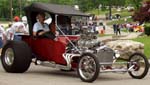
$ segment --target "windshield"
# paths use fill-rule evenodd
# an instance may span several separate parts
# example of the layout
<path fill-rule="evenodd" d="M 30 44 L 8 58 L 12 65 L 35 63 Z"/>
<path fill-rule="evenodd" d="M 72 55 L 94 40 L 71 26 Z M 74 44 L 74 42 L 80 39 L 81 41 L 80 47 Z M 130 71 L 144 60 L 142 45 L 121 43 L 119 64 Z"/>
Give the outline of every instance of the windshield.
<path fill-rule="evenodd" d="M 56 31 L 60 32 L 59 33 L 59 35 L 63 35 L 63 33 L 66 35 L 79 35 L 81 33 L 82 29 L 81 28 L 85 27 L 85 24 L 83 22 L 75 20 L 75 18 L 73 17 L 59 15 L 57 18 L 57 26 L 61 29 Z"/>

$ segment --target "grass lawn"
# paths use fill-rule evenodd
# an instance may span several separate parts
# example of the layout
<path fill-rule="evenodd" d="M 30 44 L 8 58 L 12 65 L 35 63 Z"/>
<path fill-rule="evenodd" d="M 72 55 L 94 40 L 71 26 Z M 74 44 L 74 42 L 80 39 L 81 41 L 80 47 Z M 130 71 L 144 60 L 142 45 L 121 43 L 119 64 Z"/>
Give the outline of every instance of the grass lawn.
<path fill-rule="evenodd" d="M 130 16 L 134 13 L 130 12 L 126 11 L 128 10 L 116 11 L 116 9 L 112 9 L 112 15 L 116 14 L 116 13 L 121 15 L 121 17 L 125 17 Z M 93 10 L 87 11 L 87 13 L 91 13 L 97 15 L 106 15 L 104 14 L 109 13 L 109 10 L 108 9 L 104 10 L 94 9 Z"/>
<path fill-rule="evenodd" d="M 115 10 L 112 10 L 112 15 L 116 14 L 116 13 L 121 15 L 121 18 L 130 16 L 134 13 L 132 12 L 130 12 L 126 10 L 119 11 L 119 12 Z"/>
<path fill-rule="evenodd" d="M 135 39 L 132 40 L 140 42 L 144 44 L 144 53 L 149 59 L 150 57 L 150 35 L 149 37 L 147 36 L 143 36 Z"/>
<path fill-rule="evenodd" d="M 104 11 L 98 9 L 94 9 L 90 11 L 87 11 L 87 13 L 89 13 L 97 15 L 104 15 L 109 12 L 108 10 Z"/>
<path fill-rule="evenodd" d="M 134 12 L 130 12 L 126 10 L 118 11 L 116 9 L 112 9 L 112 15 L 113 17 L 116 13 L 117 14 L 121 15 L 121 19 L 119 20 L 114 20 L 113 22 L 113 20 L 107 23 L 107 25 L 113 25 L 115 23 L 122 24 L 128 22 L 132 22 L 134 21 L 130 18 L 127 18 L 127 17 L 131 16 L 133 13 Z M 91 13 L 97 15 L 105 15 L 107 13 L 108 15 L 109 11 L 108 9 L 104 11 L 97 9 L 92 9 L 94 10 L 87 11 L 87 13 Z M 124 18 L 126 18 L 128 19 L 126 20 L 128 21 L 124 21 Z"/>
<path fill-rule="evenodd" d="M 121 20 L 115 20 L 107 23 L 107 25 L 112 25 L 117 23 L 120 24 L 124 24 L 125 23 L 124 19 L 119 19 Z M 126 22 L 132 22 L 134 21 L 130 18 L 128 18 Z"/>
<path fill-rule="evenodd" d="M 7 28 L 9 23 L 12 21 L 0 21 L 0 24 L 4 26 L 4 28 Z"/>

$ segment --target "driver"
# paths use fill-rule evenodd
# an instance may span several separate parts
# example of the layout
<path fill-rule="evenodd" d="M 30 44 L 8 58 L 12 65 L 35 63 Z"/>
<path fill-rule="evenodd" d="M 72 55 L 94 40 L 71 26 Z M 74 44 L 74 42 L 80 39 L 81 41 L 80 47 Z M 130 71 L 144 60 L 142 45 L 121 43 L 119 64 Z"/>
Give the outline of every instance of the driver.
<path fill-rule="evenodd" d="M 47 38 L 56 40 L 55 39 L 56 37 L 54 33 L 50 31 L 52 30 L 49 29 L 49 25 L 45 23 L 44 22 L 45 18 L 45 14 L 43 13 L 39 13 L 36 18 L 37 18 L 37 22 L 34 24 L 33 29 L 33 36 Z"/>
<path fill-rule="evenodd" d="M 33 29 L 33 36 L 39 36 L 49 31 L 50 31 L 48 24 L 44 23 L 45 18 L 45 14 L 43 13 L 39 13 L 36 18 L 37 18 L 37 22 L 34 24 Z"/>

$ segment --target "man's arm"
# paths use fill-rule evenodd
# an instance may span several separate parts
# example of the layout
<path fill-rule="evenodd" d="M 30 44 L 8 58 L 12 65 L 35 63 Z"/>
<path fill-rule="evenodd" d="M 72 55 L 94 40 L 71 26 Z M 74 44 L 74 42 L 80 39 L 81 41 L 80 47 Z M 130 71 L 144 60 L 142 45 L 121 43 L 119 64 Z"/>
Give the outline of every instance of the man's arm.
<path fill-rule="evenodd" d="M 41 31 L 37 32 L 33 32 L 33 36 L 39 36 L 44 34 L 46 32 L 44 31 L 39 30 Z"/>

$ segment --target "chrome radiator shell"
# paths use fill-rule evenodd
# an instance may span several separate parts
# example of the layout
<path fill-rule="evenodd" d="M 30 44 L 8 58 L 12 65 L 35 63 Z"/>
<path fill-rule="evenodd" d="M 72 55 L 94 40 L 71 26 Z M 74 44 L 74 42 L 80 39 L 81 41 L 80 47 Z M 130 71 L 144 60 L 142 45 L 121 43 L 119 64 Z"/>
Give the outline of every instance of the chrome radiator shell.
<path fill-rule="evenodd" d="M 113 60 L 114 52 L 112 49 L 105 46 L 102 46 L 98 48 L 96 54 L 96 55 L 98 58 L 100 63 L 107 63 L 107 65 L 111 65 L 112 62 L 113 64 Z M 109 62 L 110 64 L 108 64 Z"/>

